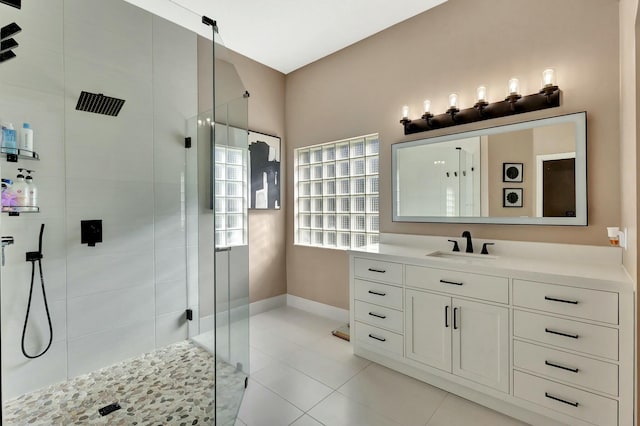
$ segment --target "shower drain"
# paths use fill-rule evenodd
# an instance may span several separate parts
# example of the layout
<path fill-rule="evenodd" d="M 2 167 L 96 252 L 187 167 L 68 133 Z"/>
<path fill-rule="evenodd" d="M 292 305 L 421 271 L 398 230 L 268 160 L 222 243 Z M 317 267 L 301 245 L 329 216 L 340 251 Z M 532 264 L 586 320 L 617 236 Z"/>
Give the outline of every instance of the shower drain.
<path fill-rule="evenodd" d="M 116 402 L 103 407 L 98 410 L 98 411 L 101 416 L 105 416 L 111 413 L 120 409 L 121 409 L 121 406 Z"/>

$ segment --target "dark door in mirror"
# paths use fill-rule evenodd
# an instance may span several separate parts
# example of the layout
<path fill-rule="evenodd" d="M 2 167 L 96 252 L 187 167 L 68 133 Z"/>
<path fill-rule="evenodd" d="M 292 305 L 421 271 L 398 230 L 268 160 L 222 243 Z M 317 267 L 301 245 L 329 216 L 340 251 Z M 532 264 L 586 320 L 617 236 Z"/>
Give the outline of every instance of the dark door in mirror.
<path fill-rule="evenodd" d="M 543 217 L 575 217 L 576 211 L 575 172 L 575 158 L 566 158 L 568 159 L 549 160 L 543 162 Z"/>

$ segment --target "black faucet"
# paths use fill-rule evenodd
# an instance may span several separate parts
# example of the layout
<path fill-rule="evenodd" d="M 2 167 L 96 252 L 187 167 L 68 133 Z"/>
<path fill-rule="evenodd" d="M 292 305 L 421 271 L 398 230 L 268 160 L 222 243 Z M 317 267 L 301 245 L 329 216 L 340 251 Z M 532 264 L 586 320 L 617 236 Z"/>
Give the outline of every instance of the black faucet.
<path fill-rule="evenodd" d="M 472 239 L 471 235 L 469 231 L 464 231 L 461 236 L 467 239 L 466 248 L 466 253 L 473 253 L 473 248 Z"/>

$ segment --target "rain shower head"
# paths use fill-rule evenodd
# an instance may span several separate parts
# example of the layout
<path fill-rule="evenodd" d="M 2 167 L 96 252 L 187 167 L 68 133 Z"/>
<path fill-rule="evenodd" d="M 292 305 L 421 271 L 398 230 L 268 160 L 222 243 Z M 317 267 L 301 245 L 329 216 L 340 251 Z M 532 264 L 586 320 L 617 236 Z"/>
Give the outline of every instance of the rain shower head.
<path fill-rule="evenodd" d="M 18 47 L 19 45 L 13 38 L 9 38 L 0 42 L 0 53 L 4 53 L 8 51 L 12 50 Z"/>
<path fill-rule="evenodd" d="M 21 9 L 21 1 L 23 0 L 0 0 L 0 3 L 3 3 L 7 5 L 12 6 L 18 9 Z"/>
<path fill-rule="evenodd" d="M 0 29 L 0 41 L 7 39 L 18 33 L 22 30 L 20 26 L 17 23 L 13 22 L 1 28 Z"/>
<path fill-rule="evenodd" d="M 6 52 L 0 54 L 0 63 L 4 62 L 10 59 L 12 59 L 16 57 L 16 54 L 12 51 L 10 50 Z"/>
<path fill-rule="evenodd" d="M 105 96 L 102 94 L 96 94 L 84 91 L 82 91 L 76 106 L 76 110 L 112 116 L 117 116 L 119 113 L 125 101 L 126 100 Z"/>

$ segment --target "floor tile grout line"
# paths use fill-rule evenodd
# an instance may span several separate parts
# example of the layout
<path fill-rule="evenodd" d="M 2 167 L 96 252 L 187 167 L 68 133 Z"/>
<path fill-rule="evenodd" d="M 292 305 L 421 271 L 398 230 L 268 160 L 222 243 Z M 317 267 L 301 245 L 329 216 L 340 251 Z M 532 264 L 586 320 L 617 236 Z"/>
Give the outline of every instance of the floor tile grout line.
<path fill-rule="evenodd" d="M 445 391 L 446 392 L 444 396 L 438 405 L 429 418 L 428 418 L 426 424 L 425 422 L 425 426 L 429 426 L 428 425 L 433 418 L 443 405 L 445 400 L 449 397 L 450 393 Z"/>

